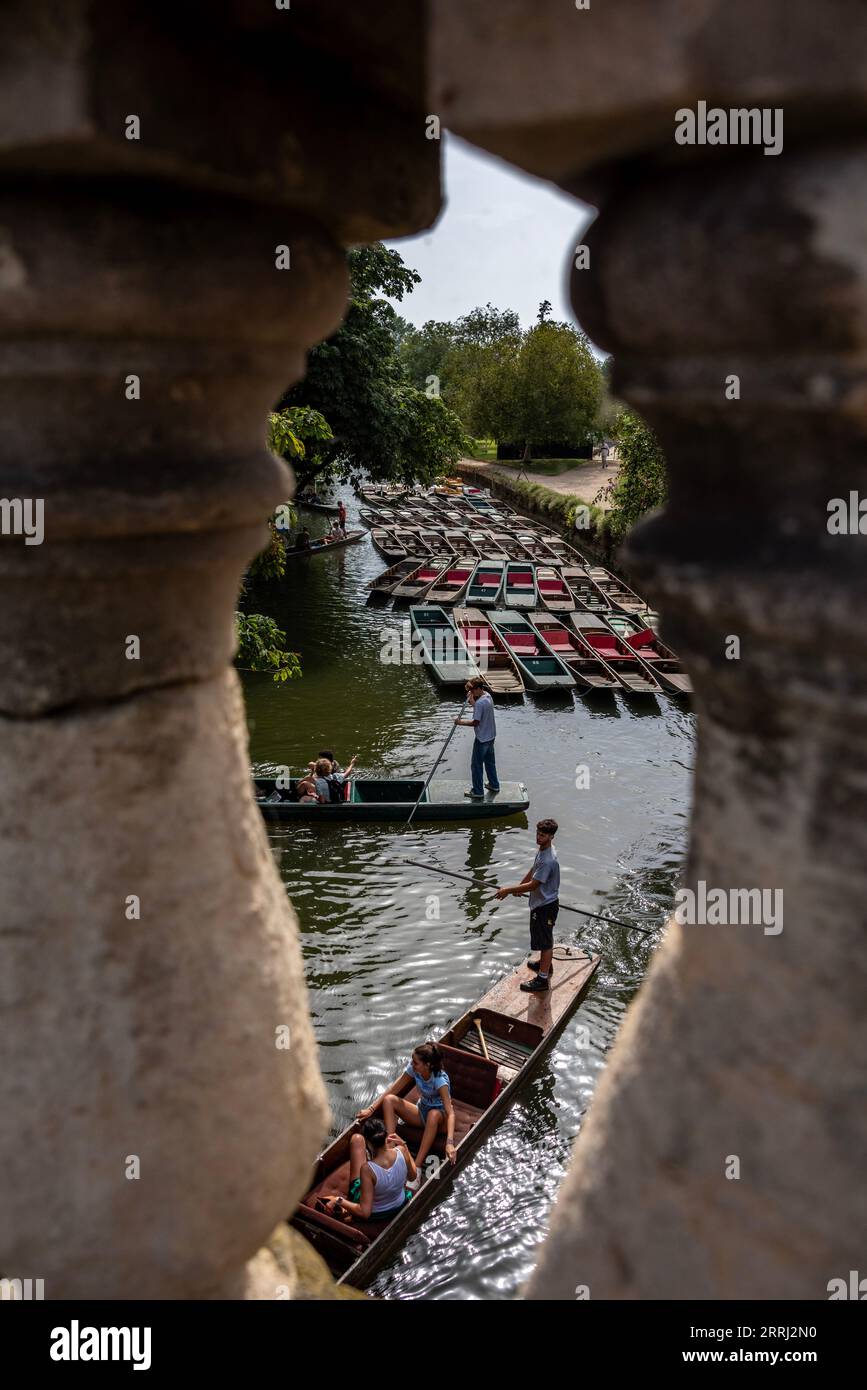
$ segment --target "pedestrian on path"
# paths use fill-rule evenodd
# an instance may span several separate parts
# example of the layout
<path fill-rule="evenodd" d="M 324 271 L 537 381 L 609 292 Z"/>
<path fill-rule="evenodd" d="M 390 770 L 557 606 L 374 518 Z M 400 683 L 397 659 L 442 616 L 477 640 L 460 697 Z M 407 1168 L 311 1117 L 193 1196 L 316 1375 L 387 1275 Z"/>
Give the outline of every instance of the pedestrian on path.
<path fill-rule="evenodd" d="M 496 728 L 493 701 L 481 678 L 477 677 L 467 683 L 467 693 L 471 706 L 471 719 L 455 719 L 455 725 L 474 728 L 475 735 L 471 764 L 472 788 L 464 794 L 472 799 L 484 799 L 483 773 L 487 774 L 487 789 L 496 794 L 500 789 L 494 751 Z"/>

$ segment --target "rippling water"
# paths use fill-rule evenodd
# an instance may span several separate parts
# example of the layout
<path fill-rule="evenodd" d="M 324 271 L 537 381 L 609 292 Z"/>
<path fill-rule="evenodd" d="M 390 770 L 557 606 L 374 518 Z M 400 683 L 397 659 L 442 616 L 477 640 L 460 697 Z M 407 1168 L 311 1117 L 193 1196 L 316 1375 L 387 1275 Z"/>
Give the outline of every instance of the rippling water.
<path fill-rule="evenodd" d="M 553 702 L 527 697 L 524 703 L 498 706 L 497 762 L 501 778 L 526 782 L 531 798 L 529 817 L 503 823 L 423 825 L 405 832 L 392 825 L 268 826 L 275 858 L 299 917 L 313 1020 L 337 1132 L 402 1070 L 414 1045 L 448 1025 L 527 952 L 528 908 L 516 899 L 492 902 L 491 887 L 521 878 L 533 859 L 535 821 L 545 814 L 557 818 L 562 900 L 658 929 L 670 907 L 686 840 L 694 727 L 690 710 L 667 697 L 565 697 Z M 586 999 L 504 1122 L 457 1177 L 452 1190 L 370 1289 L 381 1297 L 499 1299 L 516 1297 L 534 1262 L 534 1255 L 609 1048 L 658 939 L 561 912 L 557 937 L 598 950 L 603 960 Z M 382 631 L 402 621 L 403 614 L 365 607 L 365 583 L 385 566 L 368 541 L 334 554 L 295 562 L 289 579 L 266 603 L 302 656 L 304 679 L 278 686 L 265 676 L 244 676 L 253 762 L 303 765 L 327 746 L 345 763 L 357 752 L 359 769 L 372 775 L 426 775 L 448 732 L 460 701 L 441 696 L 423 667 L 381 664 Z M 466 779 L 473 731 L 459 728 L 436 775 Z M 407 858 L 474 875 L 489 887 L 472 886 L 404 863 Z M 589 788 L 576 787 L 576 767 L 589 768 Z M 576 1046 L 578 1023 L 589 1029 L 590 1047 Z M 326 529 L 316 515 L 310 531 Z"/>

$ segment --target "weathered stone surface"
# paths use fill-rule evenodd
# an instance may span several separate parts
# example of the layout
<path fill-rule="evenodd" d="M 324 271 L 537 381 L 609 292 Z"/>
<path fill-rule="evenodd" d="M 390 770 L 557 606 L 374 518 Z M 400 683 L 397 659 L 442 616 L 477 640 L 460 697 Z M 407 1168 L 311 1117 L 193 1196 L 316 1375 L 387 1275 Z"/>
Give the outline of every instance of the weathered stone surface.
<path fill-rule="evenodd" d="M 867 1215 L 864 999 L 867 975 L 862 944 L 866 879 L 863 837 L 867 796 L 867 656 L 859 618 L 867 589 L 864 538 L 828 534 L 828 498 L 867 492 L 863 227 L 859 204 L 867 163 L 858 147 L 813 149 L 766 170 L 748 159 L 646 179 L 611 201 L 588 237 L 594 270 L 572 276 L 577 312 L 590 333 L 615 352 L 618 389 L 640 407 L 659 434 L 670 465 L 671 501 L 631 537 L 627 564 L 664 613 L 664 632 L 682 653 L 696 685 L 699 737 L 687 887 L 781 890 L 784 929 L 766 935 L 761 925 L 672 925 L 619 1038 L 581 1137 L 529 1295 L 574 1298 L 576 1284 L 588 1284 L 592 1297 L 826 1299 L 828 1281 L 858 1267 Z M 726 377 L 739 375 L 740 399 L 726 399 Z M 740 1179 L 726 1178 L 729 1155 L 740 1159 Z M 730 636 L 740 640 L 739 659 L 725 656 Z"/>
<path fill-rule="evenodd" d="M 49 1297 L 179 1297 L 225 1291 L 300 1195 L 327 1118 L 292 914 L 271 860 L 266 836 L 250 790 L 245 722 L 236 676 L 227 672 L 214 681 L 139 696 L 105 710 L 53 720 L 5 722 L 0 748 L 5 793 L 0 811 L 0 877 L 4 900 L 2 990 L 5 1044 L 0 1082 L 3 1170 L 2 1264 L 6 1272 L 38 1270 Z M 140 921 L 125 917 L 129 894 L 140 898 Z M 127 1155 L 140 1157 L 141 1177 L 126 1178 Z M 290 1027 L 290 1050 L 277 1049 L 277 1029 Z"/>
<path fill-rule="evenodd" d="M 212 0 L 207 9 L 161 0 L 7 0 L 0 11 L 0 170 L 161 177 L 270 203 L 284 202 L 326 223 L 344 244 L 414 232 L 433 221 L 439 207 L 439 145 L 425 139 L 422 101 L 422 7 L 405 4 L 397 29 L 404 44 L 404 80 L 385 81 L 386 56 L 395 44 L 395 3 L 353 6 L 351 31 L 317 0 L 295 0 L 289 10 L 228 0 Z M 141 119 L 140 140 L 126 138 L 127 116 Z"/>
<path fill-rule="evenodd" d="M 793 143 L 817 129 L 857 130 L 867 116 L 867 83 L 862 58 L 867 38 L 867 12 L 858 0 L 828 0 L 820 11 L 807 0 L 657 0 L 621 0 L 580 10 L 569 0 L 475 0 L 433 0 L 430 33 L 431 105 L 450 129 L 531 172 L 595 198 L 604 180 L 585 174 L 606 165 L 618 180 L 617 162 L 638 159 L 691 161 L 708 153 L 674 144 L 674 111 L 702 100 L 725 107 L 784 105 L 786 133 Z"/>

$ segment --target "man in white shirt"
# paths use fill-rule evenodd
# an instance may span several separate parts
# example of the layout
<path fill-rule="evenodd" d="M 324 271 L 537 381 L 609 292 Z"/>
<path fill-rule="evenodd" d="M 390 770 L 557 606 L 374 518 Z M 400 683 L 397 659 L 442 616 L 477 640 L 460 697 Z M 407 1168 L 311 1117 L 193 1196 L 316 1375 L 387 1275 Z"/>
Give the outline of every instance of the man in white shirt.
<path fill-rule="evenodd" d="M 496 728 L 493 701 L 481 678 L 477 677 L 467 683 L 467 692 L 471 705 L 472 718 L 468 720 L 456 719 L 454 724 L 474 728 L 475 736 L 471 764 L 472 789 L 464 795 L 474 799 L 484 799 L 483 773 L 487 774 L 487 786 L 489 791 L 496 793 L 500 790 L 494 751 Z"/>

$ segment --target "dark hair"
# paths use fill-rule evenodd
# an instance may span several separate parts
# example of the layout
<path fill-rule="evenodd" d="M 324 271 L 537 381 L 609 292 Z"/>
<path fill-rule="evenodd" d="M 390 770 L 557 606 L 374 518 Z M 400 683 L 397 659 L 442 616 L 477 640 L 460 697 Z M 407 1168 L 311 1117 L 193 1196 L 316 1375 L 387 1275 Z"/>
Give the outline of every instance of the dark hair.
<path fill-rule="evenodd" d="M 552 836 L 556 834 L 558 830 L 558 823 L 552 818 L 546 818 L 541 820 L 537 824 L 537 830 L 547 835 Z"/>
<path fill-rule="evenodd" d="M 375 1151 L 380 1149 L 385 1145 L 387 1137 L 387 1131 L 381 1116 L 375 1115 L 362 1124 L 362 1135 L 368 1147 Z"/>
<path fill-rule="evenodd" d="M 418 1057 L 424 1064 L 429 1066 L 434 1074 L 438 1072 L 442 1069 L 442 1055 L 438 1046 L 434 1043 L 429 1042 L 418 1046 L 414 1050 L 414 1055 Z"/>
<path fill-rule="evenodd" d="M 333 752 L 329 750 L 321 750 L 318 756 L 321 760 L 323 758 L 333 762 L 335 760 L 335 756 Z"/>

